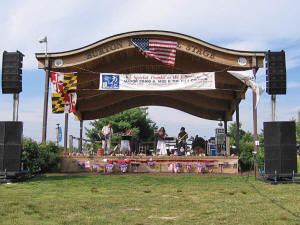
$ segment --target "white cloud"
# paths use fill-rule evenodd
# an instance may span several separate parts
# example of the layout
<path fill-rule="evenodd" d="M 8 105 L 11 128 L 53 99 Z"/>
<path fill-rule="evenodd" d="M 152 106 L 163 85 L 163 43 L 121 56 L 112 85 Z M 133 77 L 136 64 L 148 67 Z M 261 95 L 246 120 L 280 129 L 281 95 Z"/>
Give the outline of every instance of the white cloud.
<path fill-rule="evenodd" d="M 272 0 L 232 1 L 215 0 L 211 1 L 149 0 L 141 1 L 135 0 L 123 1 L 119 0 L 113 1 L 54 0 L 48 1 L 27 0 L 27 1 L 3 1 L 0 10 L 0 25 L 1 29 L 0 44 L 0 51 L 6 50 L 11 51 L 19 50 L 25 54 L 24 61 L 24 68 L 37 69 L 34 52 L 44 52 L 45 45 L 37 43 L 40 37 L 47 35 L 49 42 L 49 51 L 54 52 L 75 49 L 92 43 L 108 36 L 123 32 L 144 29 L 158 29 L 174 31 L 194 36 L 205 41 L 225 47 L 241 50 L 286 50 L 287 62 L 287 69 L 299 68 L 300 62 L 300 51 L 298 47 L 300 40 L 300 21 L 298 17 L 299 1 L 293 1 L 277 0 L 275 5 Z M 213 135 L 216 122 L 198 118 L 176 110 L 162 107 L 150 107 L 150 116 L 161 126 L 166 126 L 171 135 L 176 135 L 180 126 L 185 126 L 191 133 L 209 136 Z M 33 137 L 40 140 L 42 127 L 43 92 L 37 92 L 34 98 L 28 96 L 22 99 L 19 116 L 24 122 L 24 135 Z M 291 101 L 292 94 L 278 98 L 278 114 L 280 119 L 287 120 L 293 117 L 299 108 L 296 103 Z M 240 106 L 240 116 L 244 129 L 252 131 L 252 94 L 248 91 L 245 99 Z M 258 110 L 258 128 L 262 128 L 263 121 L 270 120 L 270 95 L 263 94 Z M 0 112 L 1 120 L 11 120 L 12 97 L 0 96 Z M 49 103 L 48 130 L 48 138 L 54 141 L 56 123 L 64 124 L 64 115 L 51 115 Z M 70 116 L 70 134 L 79 135 L 79 122 Z M 260 69 L 256 77 L 259 83 L 265 81 L 265 69 Z M 288 81 L 288 88 L 295 88 L 299 86 L 299 81 L 292 77 Z M 23 76 L 24 81 L 30 78 Z M 88 121 L 83 124 L 88 126 Z"/>
<path fill-rule="evenodd" d="M 37 68 L 37 63 L 35 59 L 34 53 L 39 51 L 44 52 L 44 46 L 38 43 L 38 41 L 43 35 L 48 35 L 50 40 L 49 47 L 65 43 L 60 41 L 63 37 L 65 39 L 67 34 L 66 27 L 67 20 L 72 18 L 77 12 L 81 10 L 84 3 L 84 1 L 60 1 L 42 2 L 34 0 L 30 0 L 26 1 L 20 1 L 16 4 L 6 4 L 5 9 L 4 6 L 0 12 L 6 16 L 6 20 L 2 20 L 1 28 L 2 27 L 2 39 L 0 45 L 0 49 L 1 51 L 5 50 L 10 51 L 20 50 L 25 55 L 23 64 L 25 68 Z"/>
<path fill-rule="evenodd" d="M 292 47 L 286 50 L 286 65 L 287 69 L 291 69 L 296 68 L 300 66 L 300 48 L 297 46 L 292 46 Z"/>
<path fill-rule="evenodd" d="M 34 56 L 34 52 L 44 52 L 44 46 L 37 42 L 40 37 L 47 35 L 49 42 L 49 51 L 63 51 L 81 47 L 113 34 L 142 29 L 159 29 L 175 31 L 192 35 L 206 41 L 217 42 L 226 47 L 247 50 L 267 50 L 268 46 L 273 47 L 277 42 L 282 41 L 288 44 L 292 41 L 295 43 L 299 42 L 300 34 L 300 20 L 296 20 L 300 3 L 296 1 L 276 1 L 276 5 L 269 1 L 226 1 L 218 0 L 207 2 L 193 0 L 186 2 L 178 0 L 167 1 L 151 0 L 139 1 L 135 0 L 127 1 L 98 1 L 94 0 L 86 1 L 57 0 L 42 2 L 34 0 L 18 2 L 11 1 L 3 5 L 0 10 L 3 18 L 0 23 L 3 35 L 1 37 L 0 50 L 6 49 L 10 51 L 19 50 L 25 54 L 24 63 L 24 68 L 36 68 L 37 64 Z"/>
<path fill-rule="evenodd" d="M 287 82 L 287 86 L 288 90 L 290 88 L 299 88 L 300 86 L 300 82 L 296 82 L 292 81 L 291 82 Z"/>
<path fill-rule="evenodd" d="M 252 39 L 253 40 L 246 40 L 236 41 L 225 44 L 225 48 L 240 50 L 249 51 L 255 51 L 264 49 L 268 49 L 267 45 L 268 45 L 265 41 Z"/>

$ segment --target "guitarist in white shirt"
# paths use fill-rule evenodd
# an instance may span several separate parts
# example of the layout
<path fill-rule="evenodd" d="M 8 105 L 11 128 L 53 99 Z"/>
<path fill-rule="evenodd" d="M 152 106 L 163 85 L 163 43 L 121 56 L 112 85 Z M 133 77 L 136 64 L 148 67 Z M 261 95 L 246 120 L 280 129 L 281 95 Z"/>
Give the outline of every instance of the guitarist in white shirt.
<path fill-rule="evenodd" d="M 113 134 L 112 123 L 110 122 L 108 122 L 108 124 L 102 128 L 101 132 L 104 137 L 104 140 L 102 140 L 102 147 L 104 150 L 104 154 L 109 154 L 111 150 L 111 138 Z"/>
<path fill-rule="evenodd" d="M 182 126 L 178 135 L 177 142 L 177 147 L 179 155 L 185 155 L 185 153 L 187 145 L 187 141 L 186 141 L 188 137 L 188 135 L 185 131 L 185 128 L 183 127 Z"/>

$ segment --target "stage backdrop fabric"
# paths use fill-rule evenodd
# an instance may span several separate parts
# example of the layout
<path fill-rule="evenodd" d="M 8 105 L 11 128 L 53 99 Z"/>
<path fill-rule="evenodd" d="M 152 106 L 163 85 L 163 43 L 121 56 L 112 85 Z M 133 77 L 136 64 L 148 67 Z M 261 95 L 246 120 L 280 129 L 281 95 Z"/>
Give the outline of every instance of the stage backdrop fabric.
<path fill-rule="evenodd" d="M 215 89 L 215 72 L 201 72 L 203 73 L 179 74 L 125 74 L 103 73 L 100 74 L 100 81 L 99 90 L 116 90 L 149 91 L 153 91 L 180 90 L 208 90 Z"/>

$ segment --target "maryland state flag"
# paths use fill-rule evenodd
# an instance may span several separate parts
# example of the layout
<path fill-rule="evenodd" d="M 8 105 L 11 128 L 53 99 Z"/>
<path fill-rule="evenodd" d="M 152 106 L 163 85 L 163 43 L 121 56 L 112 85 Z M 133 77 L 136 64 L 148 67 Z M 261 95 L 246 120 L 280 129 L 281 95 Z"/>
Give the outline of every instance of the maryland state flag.
<path fill-rule="evenodd" d="M 56 72 L 52 72 L 50 73 L 51 83 L 51 93 L 64 93 L 64 75 L 65 74 Z"/>
<path fill-rule="evenodd" d="M 52 99 L 52 113 L 64 113 L 64 112 L 68 113 L 75 112 L 76 110 L 76 106 L 77 96 L 75 92 L 77 88 L 77 75 L 73 73 L 64 74 L 62 73 L 51 72 L 51 79 L 52 91 L 51 95 Z"/>
<path fill-rule="evenodd" d="M 64 93 L 53 93 L 51 94 L 52 100 L 52 113 L 64 113 L 65 111 L 65 97 Z"/>
<path fill-rule="evenodd" d="M 65 112 L 68 113 L 76 112 L 76 108 L 77 94 L 75 93 L 66 93 L 65 96 Z"/>
<path fill-rule="evenodd" d="M 77 75 L 72 73 L 73 74 L 64 74 L 64 79 L 63 84 L 64 88 L 64 92 L 75 92 L 77 88 Z"/>

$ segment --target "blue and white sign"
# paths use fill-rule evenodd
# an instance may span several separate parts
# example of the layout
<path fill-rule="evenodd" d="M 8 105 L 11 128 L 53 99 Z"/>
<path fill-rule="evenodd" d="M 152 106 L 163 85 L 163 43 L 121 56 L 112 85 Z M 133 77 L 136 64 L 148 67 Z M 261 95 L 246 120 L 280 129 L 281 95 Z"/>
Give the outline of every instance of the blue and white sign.
<path fill-rule="evenodd" d="M 144 91 L 149 91 L 182 90 L 206 90 L 215 89 L 215 72 L 201 72 L 203 73 L 181 74 L 114 74 L 100 73 L 100 81 L 99 90 L 121 90 Z"/>
<path fill-rule="evenodd" d="M 100 89 L 107 90 L 118 90 L 119 88 L 119 83 L 120 79 L 118 74 L 103 74 L 100 78 Z"/>
<path fill-rule="evenodd" d="M 61 127 L 57 127 L 59 128 L 56 128 L 56 140 L 57 142 L 61 142 L 62 140 L 62 131 Z"/>

